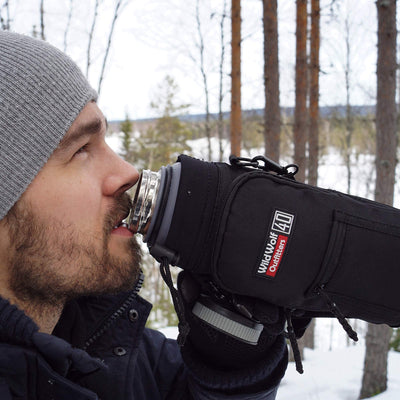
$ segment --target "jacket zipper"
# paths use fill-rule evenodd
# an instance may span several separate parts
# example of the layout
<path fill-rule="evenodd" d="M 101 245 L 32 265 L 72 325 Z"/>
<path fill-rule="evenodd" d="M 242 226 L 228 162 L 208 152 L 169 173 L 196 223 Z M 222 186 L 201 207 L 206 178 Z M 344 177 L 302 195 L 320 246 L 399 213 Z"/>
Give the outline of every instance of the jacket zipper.
<path fill-rule="evenodd" d="M 105 331 L 109 329 L 112 324 L 119 318 L 123 315 L 123 314 L 129 307 L 132 302 L 137 296 L 143 284 L 144 280 L 144 275 L 141 271 L 137 282 L 134 289 L 123 302 L 118 308 L 103 324 L 85 343 L 82 349 L 86 351 L 88 347 L 92 345 L 97 339 L 103 335 Z"/>

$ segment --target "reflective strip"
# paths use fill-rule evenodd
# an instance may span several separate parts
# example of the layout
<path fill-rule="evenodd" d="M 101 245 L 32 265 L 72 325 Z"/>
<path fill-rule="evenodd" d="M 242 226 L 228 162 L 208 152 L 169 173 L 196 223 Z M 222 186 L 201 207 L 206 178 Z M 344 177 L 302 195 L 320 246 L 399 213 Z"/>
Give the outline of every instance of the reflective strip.
<path fill-rule="evenodd" d="M 194 315 L 195 315 L 202 320 L 216 329 L 225 333 L 237 339 L 256 346 L 261 333 L 263 329 L 263 325 L 254 323 L 254 328 L 244 325 L 225 316 L 209 308 L 203 304 L 196 302 L 196 303 L 192 311 Z M 233 316 L 235 314 L 230 312 Z"/>

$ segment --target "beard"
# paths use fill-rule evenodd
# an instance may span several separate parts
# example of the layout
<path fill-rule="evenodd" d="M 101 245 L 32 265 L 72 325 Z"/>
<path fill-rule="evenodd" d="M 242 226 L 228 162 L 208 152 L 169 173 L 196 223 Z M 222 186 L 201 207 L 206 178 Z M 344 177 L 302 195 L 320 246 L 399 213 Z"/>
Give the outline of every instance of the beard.
<path fill-rule="evenodd" d="M 135 237 L 126 240 L 126 245 L 121 254 L 115 255 L 110 254 L 108 245 L 115 222 L 121 215 L 125 215 L 129 211 L 130 205 L 129 195 L 125 194 L 116 200 L 114 205 L 105 218 L 101 235 L 88 232 L 82 232 L 76 227 L 66 224 L 61 221 L 50 221 L 41 219 L 32 209 L 29 204 L 18 201 L 6 217 L 10 232 L 11 245 L 13 249 L 10 253 L 9 261 L 10 271 L 9 282 L 10 288 L 16 298 L 23 302 L 38 306 L 63 304 L 67 301 L 83 296 L 92 295 L 110 294 L 132 289 L 137 281 L 140 271 L 141 251 Z"/>

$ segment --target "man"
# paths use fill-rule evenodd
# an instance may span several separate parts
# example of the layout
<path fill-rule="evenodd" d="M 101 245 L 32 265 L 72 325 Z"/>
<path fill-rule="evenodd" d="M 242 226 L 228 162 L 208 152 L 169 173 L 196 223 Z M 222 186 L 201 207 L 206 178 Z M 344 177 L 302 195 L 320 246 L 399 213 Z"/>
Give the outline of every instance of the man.
<path fill-rule="evenodd" d="M 188 303 L 186 312 L 191 331 L 181 352 L 176 342 L 143 327 L 151 306 L 137 295 L 142 279 L 140 271 L 140 250 L 133 234 L 121 224 L 129 211 L 130 203 L 126 192 L 138 180 L 138 171 L 114 153 L 105 143 L 106 121 L 96 102 L 97 96 L 77 67 L 67 56 L 44 42 L 14 33 L 0 31 L 0 399 L 152 399 L 273 399 L 287 364 L 287 351 L 282 333 L 283 319 L 280 311 L 273 307 L 264 319 L 266 327 L 258 347 L 242 344 L 204 325 L 191 314 Z M 185 298 L 189 304 L 195 291 L 187 284 Z"/>

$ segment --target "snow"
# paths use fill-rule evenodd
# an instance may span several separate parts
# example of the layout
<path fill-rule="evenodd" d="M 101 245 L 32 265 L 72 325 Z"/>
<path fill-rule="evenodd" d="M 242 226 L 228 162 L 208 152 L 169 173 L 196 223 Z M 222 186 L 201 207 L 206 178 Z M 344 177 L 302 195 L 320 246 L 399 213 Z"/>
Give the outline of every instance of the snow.
<path fill-rule="evenodd" d="M 304 372 L 301 376 L 296 370 L 293 362 L 289 363 L 285 376 L 281 383 L 276 400 L 354 400 L 358 399 L 361 386 L 365 349 L 362 341 L 360 344 L 337 348 L 331 351 L 320 348 L 315 350 L 305 349 L 303 362 Z M 372 398 L 375 400 L 399 400 L 400 394 L 400 354 L 392 351 L 389 354 L 388 377 L 388 391 Z M 159 330 L 168 337 L 175 339 L 177 335 L 177 327 L 168 327 Z M 331 320 L 317 320 L 317 327 L 323 330 L 325 325 L 330 325 Z M 338 327 L 335 327 L 336 334 L 341 333 Z M 341 345 L 336 340 L 335 345 Z"/>
<path fill-rule="evenodd" d="M 358 398 L 361 386 L 365 348 L 362 346 L 358 345 L 332 351 L 314 350 L 305 349 L 305 358 L 303 362 L 305 371 L 303 375 L 298 374 L 295 369 L 293 363 L 290 363 L 285 376 L 278 392 L 277 400 L 315 400 L 319 399 L 328 400 L 354 400 Z M 400 353 L 389 352 L 389 379 L 388 390 L 380 395 L 373 398 L 380 400 L 398 400 L 400 391 Z"/>
<path fill-rule="evenodd" d="M 176 339 L 178 335 L 178 328 L 176 327 L 166 327 L 164 328 L 160 328 L 159 331 L 163 333 L 167 338 Z"/>

